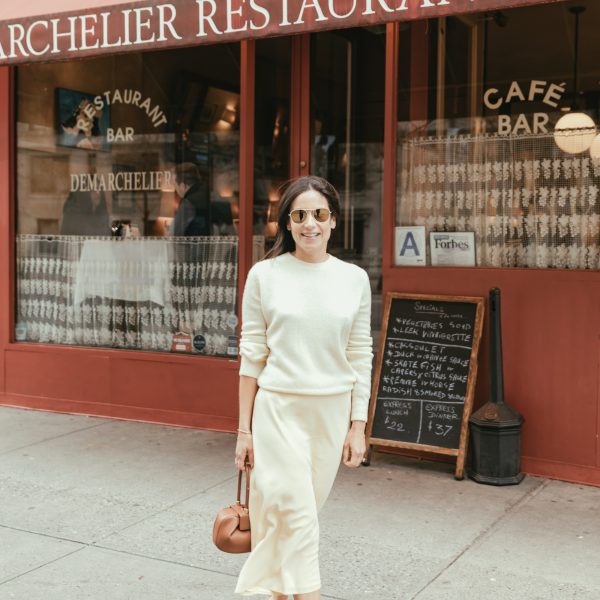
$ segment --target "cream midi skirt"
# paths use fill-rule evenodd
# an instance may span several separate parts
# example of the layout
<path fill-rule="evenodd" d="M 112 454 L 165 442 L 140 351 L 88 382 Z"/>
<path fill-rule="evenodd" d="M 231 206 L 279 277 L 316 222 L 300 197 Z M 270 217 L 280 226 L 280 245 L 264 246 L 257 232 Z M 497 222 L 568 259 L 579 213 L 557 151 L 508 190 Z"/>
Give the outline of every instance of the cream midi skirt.
<path fill-rule="evenodd" d="M 254 466 L 251 477 L 250 504 L 250 517 L 252 537 L 252 550 L 239 575 L 236 592 L 243 595 L 266 594 L 282 594 L 287 595 L 308 593 L 321 589 L 318 557 L 319 543 L 319 527 L 317 514 L 329 495 L 342 458 L 343 446 L 350 422 L 351 393 L 326 396 L 293 395 L 259 389 L 255 399 L 252 422 L 254 454 Z"/>

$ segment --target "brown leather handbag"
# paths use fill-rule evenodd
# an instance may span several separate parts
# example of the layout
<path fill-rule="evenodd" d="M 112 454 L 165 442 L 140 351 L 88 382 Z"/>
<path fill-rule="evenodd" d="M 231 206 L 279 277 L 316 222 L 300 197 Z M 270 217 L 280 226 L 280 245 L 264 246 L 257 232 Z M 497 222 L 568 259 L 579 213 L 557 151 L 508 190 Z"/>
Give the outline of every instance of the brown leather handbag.
<path fill-rule="evenodd" d="M 213 528 L 213 542 L 220 550 L 230 553 L 243 553 L 250 552 L 251 548 L 251 537 L 249 511 L 250 465 L 246 463 L 245 470 L 246 481 L 245 504 L 241 504 L 241 492 L 243 471 L 239 470 L 237 493 L 237 502 L 233 505 L 220 510 L 215 520 Z"/>

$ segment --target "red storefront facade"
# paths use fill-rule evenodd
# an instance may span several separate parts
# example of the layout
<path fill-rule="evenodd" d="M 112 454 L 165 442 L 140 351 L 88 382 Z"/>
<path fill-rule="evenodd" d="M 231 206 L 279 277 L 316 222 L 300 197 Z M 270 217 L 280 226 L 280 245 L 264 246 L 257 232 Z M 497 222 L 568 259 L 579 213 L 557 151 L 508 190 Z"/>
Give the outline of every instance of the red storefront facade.
<path fill-rule="evenodd" d="M 348 225 L 339 253 L 371 270 L 375 313 L 387 291 L 486 296 L 492 286 L 502 288 L 506 400 L 527 418 L 523 431 L 523 469 L 529 473 L 600 485 L 600 278 L 591 263 L 556 263 L 547 258 L 551 243 L 531 255 L 516 233 L 498 259 L 489 235 L 482 235 L 477 267 L 396 266 L 395 226 L 425 224 L 430 229 L 486 226 L 492 230 L 501 214 L 494 189 L 486 188 L 494 213 L 484 208 L 468 222 L 467 203 L 451 216 L 442 214 L 446 202 L 455 202 L 440 183 L 451 173 L 448 149 L 458 135 L 468 159 L 452 158 L 459 173 L 461 164 L 475 164 L 486 123 L 506 125 L 507 113 L 494 112 L 500 101 L 540 103 L 511 115 L 511 134 L 532 141 L 504 162 L 540 169 L 539 180 L 562 169 L 556 185 L 539 185 L 536 192 L 549 205 L 554 189 L 575 189 L 583 197 L 581 165 L 569 157 L 560 165 L 554 148 L 548 150 L 544 115 L 561 108 L 549 85 L 570 87 L 558 74 L 545 75 L 542 68 L 522 75 L 513 63 L 502 64 L 500 49 L 512 45 L 504 30 L 514 33 L 540 11 L 540 23 L 552 30 L 573 4 L 569 2 L 419 0 L 397 2 L 140 2 L 82 9 L 64 3 L 64 11 L 51 16 L 5 14 L 0 36 L 0 328 L 3 367 L 0 372 L 0 403 L 13 406 L 158 422 L 232 432 L 237 427 L 237 361 L 228 350 L 215 350 L 213 355 L 108 346 L 115 344 L 53 341 L 59 328 L 47 329 L 45 339 L 23 315 L 42 309 L 24 291 L 36 256 L 21 254 L 28 245 L 61 238 L 65 216 L 40 207 L 42 198 L 74 192 L 73 167 L 83 165 L 90 173 L 120 173 L 115 164 L 142 170 L 117 142 L 110 148 L 64 150 L 35 136 L 49 136 L 41 105 L 35 109 L 36 88 L 44 82 L 48 101 L 61 99 L 59 89 L 98 93 L 122 84 L 101 82 L 89 89 L 79 89 L 58 68 L 73 72 L 86 88 L 82 66 L 113 57 L 111 81 L 118 83 L 121 69 L 132 68 L 126 56 L 150 56 L 142 68 L 160 83 L 143 87 L 159 97 L 173 65 L 213 46 L 232 55 L 237 85 L 206 76 L 213 94 L 236 98 L 235 108 L 225 107 L 215 123 L 202 110 L 194 125 L 162 132 L 176 143 L 185 138 L 185 152 L 160 155 L 161 170 L 190 157 L 209 173 L 218 201 L 231 203 L 235 231 L 223 229 L 220 233 L 234 234 L 237 298 L 241 297 L 245 276 L 256 257 L 257 234 L 268 239 L 270 193 L 281 178 L 317 172 L 338 178 L 337 184 L 348 191 Z M 273 111 L 286 133 L 285 149 L 277 148 L 273 136 L 261 143 L 268 81 L 285 88 Z M 155 241 L 169 187 L 145 198 L 142 234 Z M 49 177 L 69 177 L 71 189 L 47 185 L 41 179 L 31 186 L 41 165 L 52 165 Z M 475 403 L 482 403 L 487 395 L 487 353 L 484 339 Z M 467 166 L 463 187 L 451 191 L 461 203 L 477 197 Z M 593 116 L 595 92 L 585 85 L 596 74 L 586 66 L 583 44 L 582 86 L 590 100 L 586 107 Z M 236 155 L 233 197 L 223 190 L 233 181 L 227 174 L 227 151 L 233 140 Z M 286 58 L 271 79 L 272 54 L 283 47 Z M 113 217 L 128 204 L 114 192 L 108 213 Z M 237 113 L 233 127 L 210 138 L 226 120 L 226 109 Z M 118 106 L 112 106 L 111 125 L 135 123 L 136 133 L 142 126 L 135 119 L 119 122 Z M 186 105 L 172 102 L 176 116 L 165 109 L 166 119 L 184 119 Z M 335 105 L 346 116 L 337 125 L 335 108 L 327 105 L 328 92 L 341 102 Z M 598 23 L 590 5 L 581 33 Z M 484 159 L 492 179 L 501 161 Z M 528 213 L 514 211 L 508 216 L 526 225 Z M 596 193 L 592 174 L 585 183 L 585 196 Z M 439 169 L 426 171 L 434 151 Z M 188 91 L 201 74 L 185 78 Z M 438 208 L 440 223 L 426 221 Z M 585 216 L 580 208 L 568 214 L 581 220 Z M 461 41 L 469 36 L 469 48 L 461 54 Z M 225 167 L 209 156 L 221 152 Z M 353 92 L 335 96 L 337 86 Z M 348 136 L 336 151 L 336 137 Z M 585 236 L 571 236 L 571 248 Z M 334 73 L 347 65 L 342 80 Z M 329 57 L 327 74 L 320 57 Z M 107 167 L 111 153 L 121 154 Z M 376 331 L 382 315 L 373 315 Z M 341 43 L 336 32 L 347 31 Z M 263 148 L 270 158 L 262 163 Z"/>

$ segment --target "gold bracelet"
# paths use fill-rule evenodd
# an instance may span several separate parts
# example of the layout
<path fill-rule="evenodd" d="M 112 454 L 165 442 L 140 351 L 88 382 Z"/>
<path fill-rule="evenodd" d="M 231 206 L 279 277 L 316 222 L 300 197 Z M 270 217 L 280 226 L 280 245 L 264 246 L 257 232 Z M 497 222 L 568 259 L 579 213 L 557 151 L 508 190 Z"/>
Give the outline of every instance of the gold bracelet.
<path fill-rule="evenodd" d="M 247 435 L 252 435 L 251 431 L 249 431 L 241 429 L 238 428 L 237 431 L 238 433 L 249 434 Z"/>

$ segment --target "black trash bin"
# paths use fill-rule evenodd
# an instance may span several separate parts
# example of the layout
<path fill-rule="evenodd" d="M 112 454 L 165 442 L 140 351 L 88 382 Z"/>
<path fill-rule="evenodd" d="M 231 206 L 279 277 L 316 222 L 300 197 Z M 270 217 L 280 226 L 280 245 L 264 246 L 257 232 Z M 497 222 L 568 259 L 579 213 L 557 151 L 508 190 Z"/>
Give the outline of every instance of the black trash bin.
<path fill-rule="evenodd" d="M 500 290 L 496 288 L 490 290 L 489 300 L 490 386 L 490 396 L 488 401 L 469 418 L 471 463 L 468 473 L 469 477 L 478 482 L 495 485 L 508 485 L 520 483 L 524 476 L 520 471 L 521 449 L 521 430 L 524 419 L 519 413 L 504 402 L 504 388 L 502 350 L 500 306 Z"/>

